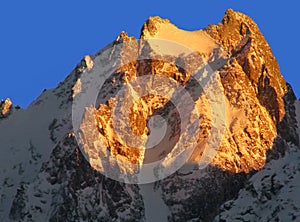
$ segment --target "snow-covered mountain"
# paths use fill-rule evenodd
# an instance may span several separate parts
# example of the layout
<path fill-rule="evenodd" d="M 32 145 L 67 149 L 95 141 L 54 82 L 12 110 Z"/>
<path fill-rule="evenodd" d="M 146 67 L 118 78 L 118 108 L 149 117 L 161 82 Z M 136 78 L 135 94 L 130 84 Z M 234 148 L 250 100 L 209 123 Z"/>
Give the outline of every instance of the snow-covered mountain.
<path fill-rule="evenodd" d="M 300 221 L 299 205 L 300 157 L 299 137 L 300 133 L 300 103 L 282 76 L 276 60 L 269 46 L 254 21 L 246 15 L 229 9 L 220 24 L 210 25 L 205 30 L 189 31 L 181 30 L 166 19 L 151 17 L 144 23 L 139 41 L 123 32 L 114 41 L 94 55 L 85 57 L 56 89 L 45 90 L 26 110 L 14 107 L 9 99 L 0 102 L 0 221 L 214 221 Z M 105 76 L 105 81 L 99 85 L 96 79 Z M 136 149 L 140 146 L 151 146 L 150 149 Z M 149 168 L 150 163 L 156 161 L 160 163 Z"/>

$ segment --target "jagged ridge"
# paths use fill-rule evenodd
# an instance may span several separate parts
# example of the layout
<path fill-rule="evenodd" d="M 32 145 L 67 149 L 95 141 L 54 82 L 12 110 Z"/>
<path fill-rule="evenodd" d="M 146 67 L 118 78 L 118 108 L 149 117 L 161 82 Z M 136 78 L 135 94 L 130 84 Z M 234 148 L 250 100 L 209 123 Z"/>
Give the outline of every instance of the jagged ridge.
<path fill-rule="evenodd" d="M 283 157 L 290 143 L 299 146 L 294 102 L 296 98 L 292 90 L 283 78 L 269 46 L 253 20 L 247 16 L 229 9 L 220 24 L 208 26 L 205 30 L 190 32 L 180 30 L 169 21 L 157 17 L 149 18 L 142 29 L 141 36 L 142 40 L 161 38 L 179 42 L 194 50 L 208 63 L 212 63 L 221 53 L 220 48 L 230 58 L 225 66 L 218 70 L 222 86 L 227 99 L 227 130 L 219 151 L 210 166 L 203 170 L 180 171 L 156 184 L 154 190 L 161 189 L 161 197 L 167 207 L 170 221 L 185 221 L 189 220 L 206 221 L 213 219 L 219 212 L 219 207 L 228 200 L 237 197 L 250 176 L 265 166 L 266 161 Z M 0 220 L 5 221 L 35 221 L 39 219 L 45 221 L 89 221 L 94 220 L 111 221 L 112 217 L 116 221 L 145 221 L 145 208 L 150 207 L 144 204 L 140 192 L 141 186 L 123 184 L 106 178 L 95 170 L 97 166 L 86 161 L 76 144 L 71 125 L 71 107 L 73 99 L 81 92 L 80 76 L 85 75 L 94 67 L 94 62 L 101 51 L 95 55 L 85 57 L 68 77 L 54 90 L 45 91 L 27 110 L 14 112 L 0 120 L 1 157 L 12 159 L 14 163 L 3 160 L 1 166 L 1 183 Z M 120 86 L 145 73 L 165 75 L 185 85 L 193 73 L 186 72 L 170 63 L 161 61 L 164 52 L 160 52 L 151 42 L 140 47 L 134 38 L 122 32 L 112 45 L 122 42 L 131 42 L 121 51 L 130 55 L 133 61 L 122 61 L 123 66 L 115 72 L 113 76 L 107 80 L 100 92 L 96 107 L 91 107 L 96 114 L 99 133 L 112 151 L 125 157 L 131 162 L 144 156 L 132 153 L 130 147 L 122 147 L 110 134 L 110 111 L 113 99 Z M 167 102 L 159 98 L 149 97 L 134 106 L 132 112 L 138 112 L 143 124 L 147 116 L 152 114 L 149 109 L 159 110 Z M 203 118 L 198 122 L 202 126 L 198 142 L 204 141 L 209 135 L 210 116 L 207 102 L 204 96 L 195 102 Z M 132 121 L 137 133 L 144 134 L 147 124 L 137 125 L 136 116 Z M 186 62 L 184 67 L 192 66 L 197 62 L 192 55 L 180 59 Z M 197 163 L 201 155 L 200 149 L 195 151 L 189 163 Z M 137 61 L 143 53 L 150 53 L 154 59 L 147 61 Z M 225 218 L 231 214 L 224 212 L 219 218 Z M 32 133 L 25 131 L 30 124 Z M 183 35 L 188 37 L 186 41 L 180 40 Z M 28 144 L 28 151 L 24 148 L 24 144 Z M 27 121 L 37 119 L 35 123 Z"/>

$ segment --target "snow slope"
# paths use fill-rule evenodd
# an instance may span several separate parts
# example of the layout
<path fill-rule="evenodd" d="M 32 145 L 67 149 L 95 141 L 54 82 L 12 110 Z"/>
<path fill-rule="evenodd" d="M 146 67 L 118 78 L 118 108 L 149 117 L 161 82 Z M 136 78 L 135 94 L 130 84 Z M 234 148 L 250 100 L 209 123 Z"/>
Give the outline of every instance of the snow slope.
<path fill-rule="evenodd" d="M 165 204 L 162 198 L 162 196 L 161 187 L 159 187 L 155 188 L 155 183 L 151 183 L 147 184 L 143 184 L 139 185 L 140 189 L 140 194 L 142 195 L 144 204 L 146 221 L 149 222 L 158 222 L 156 221 L 167 222 L 168 220 L 169 210 L 167 206 Z"/>
<path fill-rule="evenodd" d="M 70 104 L 67 103 L 70 91 L 66 90 L 73 84 L 74 78 L 74 72 L 62 83 L 55 89 L 45 91 L 25 110 L 16 110 L 6 118 L 0 121 L 0 149 L 1 153 L 0 158 L 0 221 L 7 221 L 8 216 L 13 200 L 18 188 L 22 185 L 31 183 L 37 176 L 43 162 L 48 160 L 55 144 L 59 141 L 64 134 L 71 129 L 70 113 Z"/>

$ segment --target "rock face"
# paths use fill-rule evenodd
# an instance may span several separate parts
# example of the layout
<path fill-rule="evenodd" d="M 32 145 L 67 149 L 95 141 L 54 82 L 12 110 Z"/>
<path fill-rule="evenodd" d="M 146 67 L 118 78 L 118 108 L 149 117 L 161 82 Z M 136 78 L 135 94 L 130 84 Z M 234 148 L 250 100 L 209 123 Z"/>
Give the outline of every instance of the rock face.
<path fill-rule="evenodd" d="M 266 108 L 272 119 L 277 129 L 279 135 L 276 136 L 289 142 L 291 141 L 296 144 L 300 144 L 295 130 L 295 112 L 293 105 L 296 98 L 290 86 L 285 81 L 280 73 L 279 66 L 269 46 L 253 20 L 247 16 L 228 9 L 221 23 L 217 25 L 211 25 L 205 30 L 222 45 L 236 60 L 235 64 L 241 68 L 246 76 L 247 80 L 244 85 L 240 83 L 240 86 L 247 90 L 248 89 L 247 84 L 252 85 L 255 94 L 250 97 L 256 97 L 261 105 Z M 281 125 L 287 126 L 287 118 L 292 120 L 290 132 L 281 132 Z M 222 82 L 226 82 L 226 78 L 222 78 Z M 237 76 L 235 78 L 241 78 L 243 77 Z M 279 141 L 275 140 L 275 145 Z"/>
<path fill-rule="evenodd" d="M 248 205 L 240 203 L 242 197 L 251 195 L 252 200 L 257 204 L 249 212 L 250 221 L 265 219 L 269 221 L 270 217 L 259 218 L 255 216 L 262 205 L 272 205 L 272 197 L 277 195 L 284 183 L 282 178 L 275 175 L 281 174 L 279 167 L 272 169 L 277 162 L 284 166 L 289 164 L 287 160 L 297 161 L 289 151 L 292 146 L 296 157 L 299 147 L 299 133 L 297 129 L 296 109 L 294 105 L 296 98 L 291 88 L 285 81 L 280 72 L 279 66 L 268 44 L 253 20 L 244 14 L 228 9 L 221 23 L 209 26 L 205 29 L 191 32 L 179 29 L 168 20 L 157 17 L 151 17 L 144 23 L 139 41 L 123 32 L 107 48 L 113 48 L 109 55 L 108 64 L 116 57 L 120 58 L 120 64 L 114 65 L 115 71 L 106 80 L 99 92 L 95 105 L 89 104 L 79 126 L 83 133 L 90 135 L 90 139 L 85 139 L 84 153 L 79 150 L 72 127 L 72 104 L 85 89 L 81 77 L 85 75 L 92 75 L 98 66 L 97 59 L 101 57 L 105 49 L 92 56 L 87 56 L 78 64 L 73 72 L 55 89 L 46 91 L 26 110 L 12 115 L 11 122 L 0 123 L 0 135 L 1 143 L 0 156 L 9 156 L 15 160 L 14 164 L 3 159 L 1 175 L 2 185 L 0 189 L 0 221 L 147 221 L 147 208 L 155 206 L 148 205 L 142 185 L 128 184 L 115 181 L 106 177 L 98 171 L 110 171 L 114 168 L 120 169 L 123 173 L 134 174 L 145 164 L 160 156 L 170 156 L 171 161 L 175 151 L 182 151 L 185 147 L 176 149 L 168 148 L 169 143 L 163 143 L 154 153 L 142 151 L 124 143 L 116 134 L 116 128 L 113 124 L 113 110 L 122 87 L 130 85 L 136 79 L 147 75 L 167 77 L 188 91 L 195 106 L 191 111 L 199 113 L 196 122 L 200 129 L 195 135 L 197 145 L 187 163 L 175 173 L 153 184 L 153 194 L 158 192 L 168 216 L 161 221 L 212 221 L 223 221 L 242 218 Z M 176 107 L 165 97 L 149 93 L 136 101 L 129 109 L 129 126 L 136 136 L 147 139 L 151 133 L 149 117 L 168 113 L 176 119 Z M 225 98 L 224 109 L 225 116 L 224 133 L 217 153 L 206 168 L 199 167 L 199 163 L 212 133 L 214 118 L 209 100 L 209 91 L 216 91 L 216 87 L 220 89 Z M 197 76 L 203 64 L 207 64 L 213 69 L 217 82 L 210 88 L 203 90 L 194 86 L 193 77 Z M 172 136 L 176 139 L 173 145 L 179 142 L 180 122 L 170 121 Z M 0 118 L 5 117 L 11 108 L 10 99 L 0 102 L 1 111 Z M 33 134 L 25 130 L 26 120 L 35 118 Z M 105 146 L 109 154 L 96 149 L 95 140 L 100 140 Z M 254 182 L 257 176 L 265 182 L 268 189 L 264 190 Z M 184 52 L 178 48 L 167 45 L 169 41 L 185 46 L 188 50 Z M 134 96 L 134 91 L 125 91 L 124 104 Z M 13 136 L 15 126 L 24 137 L 17 139 Z M 191 127 L 194 120 L 191 116 L 186 123 L 187 128 Z M 125 141 L 137 142 L 124 132 Z M 136 168 L 128 169 L 123 163 L 136 164 Z M 145 84 L 144 89 L 151 91 L 151 84 Z M 121 120 L 117 119 L 120 126 L 127 125 Z M 25 142 L 30 144 L 28 150 L 23 147 Z M 117 157 L 118 161 L 110 161 L 112 156 Z M 239 212 L 239 217 L 233 217 L 234 212 Z M 38 131 L 47 138 L 37 136 Z M 289 184 L 296 184 L 292 177 Z M 39 117 L 39 113 L 50 116 Z M 122 49 L 117 47 L 122 42 Z M 232 199 L 237 198 L 236 205 Z M 190 143 L 190 138 L 184 144 Z M 296 213 L 290 217 L 297 217 Z"/>
<path fill-rule="evenodd" d="M 2 101 L 0 101 L 0 118 L 3 118 L 7 116 L 12 107 L 12 103 L 10 99 L 8 97 L 6 100 Z"/>
<path fill-rule="evenodd" d="M 263 168 L 267 160 L 277 158 L 285 154 L 288 141 L 299 146 L 299 141 L 296 131 L 296 126 L 294 102 L 296 98 L 290 88 L 281 75 L 278 64 L 275 59 L 268 44 L 252 19 L 247 16 L 229 9 L 220 24 L 208 26 L 205 30 L 230 56 L 230 61 L 223 67 L 219 71 L 224 89 L 228 104 L 226 112 L 228 126 L 224 139 L 214 160 L 209 167 L 204 170 L 206 176 L 196 176 L 198 172 L 193 176 L 178 175 L 169 177 L 162 182 L 165 193 L 165 201 L 173 210 L 172 219 L 182 221 L 196 218 L 206 221 L 218 212 L 220 202 L 233 198 L 238 194 L 238 190 L 243 187 L 249 175 Z M 189 188 L 185 190 L 187 198 L 178 198 L 177 194 L 181 189 L 181 185 L 178 181 L 188 181 Z M 289 132 L 282 130 L 282 126 L 286 128 Z M 190 208 L 194 211 L 185 211 Z"/>

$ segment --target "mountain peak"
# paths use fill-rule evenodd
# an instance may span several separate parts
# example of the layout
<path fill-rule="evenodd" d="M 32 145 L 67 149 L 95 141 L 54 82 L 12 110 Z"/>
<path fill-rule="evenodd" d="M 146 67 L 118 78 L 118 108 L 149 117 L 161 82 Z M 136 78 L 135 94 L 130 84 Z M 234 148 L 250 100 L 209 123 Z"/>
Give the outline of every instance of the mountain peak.
<path fill-rule="evenodd" d="M 276 60 L 269 45 L 255 22 L 248 16 L 242 13 L 233 11 L 232 9 L 228 9 L 223 18 L 222 22 L 216 25 L 209 25 L 205 30 L 208 34 L 220 44 L 222 48 L 230 53 L 232 57 L 235 57 L 239 64 L 252 82 L 252 85 L 256 87 L 259 93 L 258 96 L 261 103 L 265 105 L 275 118 L 277 122 L 281 121 L 284 115 L 284 103 L 282 98 L 288 91 L 286 83 L 282 75 L 281 74 L 279 65 Z M 269 95 L 273 89 L 277 94 L 268 99 L 272 98 L 273 102 L 267 101 L 264 95 Z M 267 94 L 266 91 L 272 88 Z"/>
<path fill-rule="evenodd" d="M 227 23 L 232 20 L 238 20 L 240 19 L 245 20 L 247 18 L 252 19 L 249 16 L 241 12 L 235 11 L 231 8 L 228 8 L 225 13 L 222 20 L 222 23 Z"/>
<path fill-rule="evenodd" d="M 115 42 L 120 43 L 132 41 L 136 40 L 135 37 L 131 36 L 129 36 L 127 32 L 123 31 L 117 36 L 117 37 L 115 41 Z"/>
<path fill-rule="evenodd" d="M 266 40 L 253 20 L 242 13 L 228 9 L 222 21 L 203 30 L 187 31 L 179 28 L 168 20 L 157 16 L 151 17 L 144 23 L 139 41 L 122 31 L 113 42 L 94 55 L 84 57 L 67 78 L 54 89 L 44 91 L 41 96 L 26 109 L 19 112 L 11 112 L 13 106 L 9 98 L 0 102 L 0 118 L 9 114 L 9 118 L 0 122 L 0 170 L 0 197 L 0 221 L 147 221 L 212 221 L 223 204 L 225 210 L 229 207 L 225 202 L 240 195 L 239 191 L 245 187 L 243 198 L 253 194 L 256 205 L 253 212 L 262 206 L 256 199 L 270 203 L 285 181 L 291 181 L 294 186 L 296 180 L 291 178 L 299 174 L 298 170 L 286 176 L 284 169 L 297 169 L 299 160 L 299 124 L 300 107 L 294 105 L 296 99 L 292 89 L 282 76 L 277 62 Z M 143 183 L 157 181 L 146 185 L 131 183 L 127 179 L 137 174 Z M 162 218 L 155 220 L 149 211 L 155 213 L 158 208 L 165 210 Z M 230 201 L 231 212 L 223 212 L 222 218 L 228 218 L 237 211 Z M 254 174 L 264 184 L 256 189 L 257 183 L 250 179 Z M 289 163 L 293 159 L 289 153 L 291 146 L 298 162 Z M 237 217 L 242 217 L 249 212 L 248 204 Z M 172 175 L 172 164 L 180 167 Z M 252 216 L 255 221 L 259 220 L 255 211 Z M 221 120 L 221 124 L 216 124 L 215 120 Z M 154 177 L 149 179 L 149 171 Z M 220 66 L 214 65 L 221 60 Z M 213 142 L 220 139 L 219 144 Z M 214 150 L 208 149 L 212 145 Z"/>
<path fill-rule="evenodd" d="M 170 21 L 168 19 L 164 19 L 158 16 L 151 16 L 153 17 L 149 17 L 144 24 L 141 31 L 141 35 L 140 37 L 141 39 L 146 38 L 150 36 L 154 37 L 157 33 L 159 30 L 161 25 L 168 24 L 170 24 Z"/>

